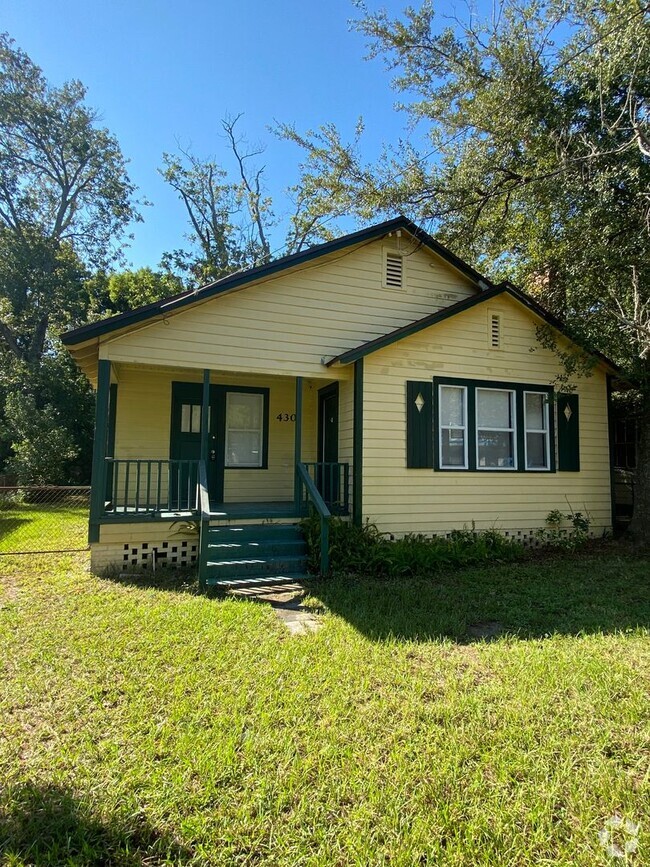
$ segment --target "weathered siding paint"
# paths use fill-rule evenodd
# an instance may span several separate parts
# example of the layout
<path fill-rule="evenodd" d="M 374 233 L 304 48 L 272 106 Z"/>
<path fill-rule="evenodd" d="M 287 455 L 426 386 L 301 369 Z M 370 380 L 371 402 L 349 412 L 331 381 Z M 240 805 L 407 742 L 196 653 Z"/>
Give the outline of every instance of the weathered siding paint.
<path fill-rule="evenodd" d="M 115 445 L 115 458 L 167 459 L 169 455 L 172 381 L 200 382 L 199 376 L 187 371 L 158 370 L 150 368 L 120 365 L 118 369 L 119 380 Z M 211 378 L 213 384 L 268 387 L 270 391 L 269 418 L 269 464 L 266 470 L 251 469 L 245 470 L 225 469 L 224 502 L 243 502 L 291 500 L 293 496 L 294 448 L 295 422 L 278 421 L 277 416 L 295 413 L 295 378 L 255 375 L 239 376 L 214 372 Z M 303 386 L 302 458 L 306 461 L 316 461 L 317 437 L 317 388 L 320 383 L 305 380 Z"/>
<path fill-rule="evenodd" d="M 406 468 L 406 381 L 441 376 L 550 385 L 560 369 L 557 357 L 537 344 L 535 336 L 536 318 L 515 301 L 506 297 L 493 300 L 488 311 L 481 305 L 371 355 L 365 359 L 364 384 L 364 481 L 363 516 L 378 524 L 381 530 L 398 534 L 410 532 L 440 533 L 476 523 L 476 527 L 515 531 L 529 531 L 543 526 L 547 513 L 554 509 L 588 512 L 596 534 L 611 526 L 611 509 L 606 388 L 606 375 L 599 367 L 592 377 L 575 380 L 580 401 L 580 424 L 581 471 L 576 473 L 456 472 Z M 496 311 L 501 315 L 501 349 L 489 348 L 490 315 Z"/>
<path fill-rule="evenodd" d="M 242 372 L 270 372 L 330 379 L 346 374 L 324 369 L 322 361 L 476 293 L 469 281 L 429 251 L 418 247 L 406 236 L 399 240 L 405 253 L 404 289 L 382 289 L 382 270 L 384 242 L 378 241 L 327 257 L 301 269 L 208 301 L 121 336 L 104 338 L 100 346 L 99 356 L 117 362 L 157 364 Z"/>

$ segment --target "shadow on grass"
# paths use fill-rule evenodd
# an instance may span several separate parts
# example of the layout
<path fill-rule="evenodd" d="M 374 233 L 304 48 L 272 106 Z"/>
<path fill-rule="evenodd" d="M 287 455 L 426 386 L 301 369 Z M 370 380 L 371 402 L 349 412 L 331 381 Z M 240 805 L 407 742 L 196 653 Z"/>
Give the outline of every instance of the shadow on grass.
<path fill-rule="evenodd" d="M 20 529 L 23 525 L 31 523 L 32 519 L 31 518 L 3 517 L 0 511 L 0 542 L 6 540 L 9 535 Z"/>
<path fill-rule="evenodd" d="M 134 587 L 142 589 L 152 589 L 174 593 L 194 595 L 209 595 L 200 590 L 196 568 L 188 569 L 184 568 L 174 569 L 161 567 L 155 571 L 151 570 L 127 572 L 110 571 L 100 576 L 101 580 L 107 580 L 120 585 Z"/>
<path fill-rule="evenodd" d="M 86 867 L 115 864 L 127 867 L 145 864 L 187 864 L 193 860 L 193 852 L 146 822 L 140 815 L 107 822 L 96 817 L 88 807 L 64 789 L 52 785 L 43 787 L 27 784 L 10 792 L 5 790 L 0 805 L 0 852 L 2 863 L 24 863 L 38 867 L 52 867 L 60 865 L 82 865 Z"/>
<path fill-rule="evenodd" d="M 356 578 L 322 580 L 309 586 L 311 594 L 333 613 L 342 617 L 360 632 L 374 640 L 396 639 L 422 641 L 447 639 L 461 643 L 490 640 L 506 634 L 523 639 L 547 637 L 552 634 L 570 635 L 617 632 L 650 626 L 650 560 L 616 556 L 574 555 L 564 559 L 458 570 L 425 578 L 384 581 Z"/>

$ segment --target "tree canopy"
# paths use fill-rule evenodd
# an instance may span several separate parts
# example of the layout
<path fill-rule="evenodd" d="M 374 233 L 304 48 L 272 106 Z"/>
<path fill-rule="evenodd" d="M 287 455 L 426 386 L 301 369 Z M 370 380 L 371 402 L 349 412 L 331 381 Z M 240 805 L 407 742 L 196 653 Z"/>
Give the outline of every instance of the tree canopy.
<path fill-rule="evenodd" d="M 58 349 L 58 333 L 86 321 L 92 302 L 87 281 L 92 269 L 109 266 L 120 258 L 119 243 L 129 223 L 138 218 L 133 187 L 126 170 L 126 163 L 115 137 L 99 125 L 96 112 L 85 103 L 86 89 L 76 80 L 57 88 L 50 86 L 38 66 L 3 33 L 0 40 L 0 457 L 14 452 L 8 466 L 22 476 L 42 479 L 41 464 L 35 459 L 36 453 L 49 456 L 51 481 L 86 475 L 90 446 L 88 430 L 89 386 Z"/>

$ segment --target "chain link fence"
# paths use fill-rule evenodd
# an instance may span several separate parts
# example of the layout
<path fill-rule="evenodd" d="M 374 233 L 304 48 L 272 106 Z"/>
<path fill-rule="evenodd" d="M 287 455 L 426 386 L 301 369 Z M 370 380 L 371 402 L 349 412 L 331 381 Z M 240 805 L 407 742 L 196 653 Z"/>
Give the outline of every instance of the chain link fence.
<path fill-rule="evenodd" d="M 0 555 L 38 553 L 54 553 L 86 550 L 88 546 L 87 538 L 90 497 L 90 487 L 52 486 L 13 486 L 0 486 Z"/>

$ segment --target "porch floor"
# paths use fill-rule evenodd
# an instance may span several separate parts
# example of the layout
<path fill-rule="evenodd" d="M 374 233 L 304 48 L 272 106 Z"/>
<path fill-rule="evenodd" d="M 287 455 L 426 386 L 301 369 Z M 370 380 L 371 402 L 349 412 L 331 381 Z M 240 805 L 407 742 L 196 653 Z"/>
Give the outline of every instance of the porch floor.
<path fill-rule="evenodd" d="M 299 517 L 294 501 L 251 502 L 239 502 L 211 504 L 211 515 L 213 519 L 222 519 L 269 518 L 286 518 Z"/>
<path fill-rule="evenodd" d="M 288 518 L 299 517 L 294 501 L 244 502 L 211 503 L 211 520 L 222 520 L 258 518 Z M 165 521 L 183 519 L 192 519 L 198 517 L 198 511 L 191 509 L 167 510 L 153 510 L 142 506 L 137 509 L 133 507 L 118 507 L 105 511 L 102 521 L 155 520 Z"/>

